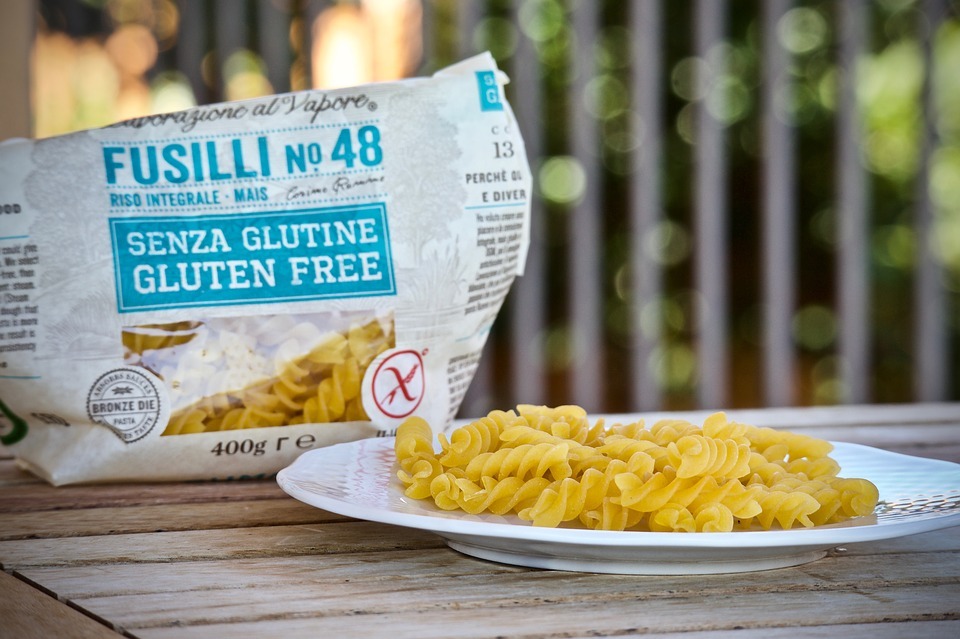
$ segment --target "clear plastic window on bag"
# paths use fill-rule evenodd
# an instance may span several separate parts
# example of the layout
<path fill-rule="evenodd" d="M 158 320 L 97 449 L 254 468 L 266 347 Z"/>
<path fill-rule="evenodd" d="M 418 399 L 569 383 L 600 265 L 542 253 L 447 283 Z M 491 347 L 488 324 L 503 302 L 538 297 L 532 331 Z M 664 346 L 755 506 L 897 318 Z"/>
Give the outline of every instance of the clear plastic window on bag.
<path fill-rule="evenodd" d="M 163 380 L 168 389 L 173 412 L 163 435 L 170 435 L 311 423 L 349 422 L 369 419 L 361 402 L 361 384 L 365 371 L 377 355 L 395 346 L 393 316 L 378 317 L 367 312 L 225 318 L 125 327 L 122 335 L 125 363 L 146 368 Z"/>

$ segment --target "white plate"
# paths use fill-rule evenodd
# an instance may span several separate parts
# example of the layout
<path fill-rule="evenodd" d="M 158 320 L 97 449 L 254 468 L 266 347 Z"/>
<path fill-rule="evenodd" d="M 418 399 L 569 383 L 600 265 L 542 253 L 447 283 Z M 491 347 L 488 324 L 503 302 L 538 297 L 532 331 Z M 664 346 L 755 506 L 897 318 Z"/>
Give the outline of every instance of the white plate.
<path fill-rule="evenodd" d="M 363 440 L 307 452 L 278 474 L 278 484 L 288 495 L 315 507 L 354 518 L 430 531 L 442 537 L 451 548 L 474 557 L 510 564 L 549 569 L 628 574 L 703 574 L 753 571 L 798 565 L 823 557 L 828 550 L 839 545 L 911 535 L 960 524 L 960 464 L 903 455 L 854 444 L 836 443 L 832 455 L 842 466 L 841 476 L 870 478 L 879 488 L 881 501 L 873 515 L 831 525 L 803 529 L 717 533 L 674 533 L 597 531 L 584 529 L 535 527 L 512 516 L 478 515 L 438 510 L 429 502 L 407 498 L 395 476 L 393 438 Z"/>

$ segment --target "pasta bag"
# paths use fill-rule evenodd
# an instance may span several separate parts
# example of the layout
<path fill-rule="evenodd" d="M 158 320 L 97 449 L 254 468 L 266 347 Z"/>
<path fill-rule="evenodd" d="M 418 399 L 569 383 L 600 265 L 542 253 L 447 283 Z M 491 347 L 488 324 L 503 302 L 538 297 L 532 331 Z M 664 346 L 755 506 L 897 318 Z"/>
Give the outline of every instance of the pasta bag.
<path fill-rule="evenodd" d="M 503 91 L 508 79 L 484 53 L 422 78 L 330 90 L 305 91 L 139 117 L 106 127 L 42 140 L 17 140 L 0 145 L 0 424 L 0 442 L 21 464 L 56 485 L 83 482 L 225 479 L 271 476 L 308 449 L 393 433 L 404 418 L 419 417 L 440 429 L 451 424 L 476 369 L 492 321 L 525 262 L 530 232 L 531 176 L 519 127 Z M 417 495 L 427 494 L 440 469 L 421 456 L 406 469 Z M 464 491 L 453 482 L 445 490 L 451 500 Z"/>

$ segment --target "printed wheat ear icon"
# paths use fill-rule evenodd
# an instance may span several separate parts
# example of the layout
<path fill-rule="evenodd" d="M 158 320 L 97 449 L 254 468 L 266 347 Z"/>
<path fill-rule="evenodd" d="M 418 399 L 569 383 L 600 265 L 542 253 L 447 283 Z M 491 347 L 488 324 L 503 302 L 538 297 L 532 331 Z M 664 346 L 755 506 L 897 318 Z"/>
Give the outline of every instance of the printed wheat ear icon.
<path fill-rule="evenodd" d="M 413 379 L 420 365 L 415 363 L 412 367 L 410 371 L 406 376 L 402 377 L 399 370 L 395 367 L 388 367 L 384 369 L 394 375 L 397 381 L 397 385 L 384 397 L 387 404 L 392 404 L 398 392 L 401 392 L 406 400 L 411 401 L 415 401 L 415 396 L 409 393 L 407 386 Z"/>

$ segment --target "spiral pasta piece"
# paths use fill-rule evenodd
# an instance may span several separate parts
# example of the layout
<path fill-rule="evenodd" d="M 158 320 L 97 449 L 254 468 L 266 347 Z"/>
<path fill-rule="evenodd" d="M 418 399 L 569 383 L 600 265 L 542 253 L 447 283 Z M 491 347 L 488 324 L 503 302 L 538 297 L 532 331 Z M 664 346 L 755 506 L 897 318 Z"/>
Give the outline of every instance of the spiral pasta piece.
<path fill-rule="evenodd" d="M 696 521 L 692 513 L 684 506 L 674 503 L 668 503 L 649 516 L 649 527 L 652 532 L 697 532 Z"/>
<path fill-rule="evenodd" d="M 752 427 L 747 430 L 747 435 L 754 450 L 765 449 L 776 444 L 783 444 L 786 448 L 788 458 L 793 459 L 805 457 L 810 458 L 819 458 L 828 455 L 833 449 L 832 444 L 824 440 L 793 432 L 765 427 Z"/>
<path fill-rule="evenodd" d="M 404 468 L 398 471 L 397 476 L 406 487 L 403 494 L 415 499 L 424 499 L 432 496 L 432 481 L 443 472 L 439 462 L 434 458 L 415 458 L 408 461 Z"/>
<path fill-rule="evenodd" d="M 549 473 L 554 480 L 565 479 L 573 474 L 569 459 L 569 448 L 566 444 L 556 445 L 543 443 L 541 444 L 527 444 L 513 448 L 502 448 L 496 451 L 479 454 L 468 462 L 465 469 L 467 478 L 475 481 L 483 477 L 491 477 L 502 479 L 512 476 L 522 479 L 537 477 L 544 477 Z"/>
<path fill-rule="evenodd" d="M 708 486 L 712 478 L 706 477 L 680 478 L 670 471 L 655 474 L 646 480 L 632 473 L 624 473 L 616 476 L 614 480 L 621 493 L 621 503 L 625 506 L 643 512 L 651 512 L 659 510 L 669 503 L 687 506 Z"/>
<path fill-rule="evenodd" d="M 433 431 L 429 424 L 422 418 L 414 416 L 404 421 L 398 429 L 394 443 L 395 457 L 403 469 L 411 463 L 420 459 L 433 457 Z"/>
<path fill-rule="evenodd" d="M 758 483 L 766 485 L 771 485 L 788 473 L 784 462 L 780 461 L 770 461 L 764 454 L 756 452 L 751 452 L 749 459 L 749 469 L 751 477 L 748 483 Z"/>
<path fill-rule="evenodd" d="M 344 362 L 333 366 L 330 376 L 320 381 L 315 391 L 303 404 L 303 414 L 306 421 L 316 423 L 328 423 L 341 420 L 346 411 L 347 403 L 351 398 L 358 397 L 360 393 L 360 374 L 358 361 L 354 358 L 349 358 Z"/>
<path fill-rule="evenodd" d="M 808 517 L 814 525 L 822 525 L 835 517 L 842 507 L 842 501 L 841 492 L 827 482 L 816 479 L 805 479 L 803 475 L 783 477 L 775 484 L 771 488 L 775 490 L 804 492 L 816 499 L 820 507 Z"/>
<path fill-rule="evenodd" d="M 847 517 L 853 517 L 864 516 L 872 513 L 879 499 L 879 493 L 877 488 L 873 483 L 861 478 L 840 478 L 836 477 L 829 480 L 830 486 L 840 492 L 840 511 Z"/>
<path fill-rule="evenodd" d="M 584 510 L 578 518 L 581 524 L 589 529 L 615 531 L 622 531 L 639 527 L 647 518 L 647 514 L 642 512 L 623 507 L 615 497 L 605 497 L 598 508 Z"/>
<path fill-rule="evenodd" d="M 484 417 L 453 432 L 449 441 L 442 432 L 439 437 L 443 453 L 439 461 L 445 466 L 459 466 L 464 465 L 479 454 L 492 451 L 499 447 L 500 434 L 509 426 L 517 423 L 518 419 L 514 412 L 494 411 Z"/>
<path fill-rule="evenodd" d="M 705 419 L 702 428 L 703 435 L 713 438 L 722 439 L 731 439 L 735 441 L 739 444 L 749 444 L 747 433 L 750 427 L 744 424 L 728 421 L 725 413 L 721 412 L 717 412 L 712 414 Z"/>
<path fill-rule="evenodd" d="M 601 453 L 612 458 L 631 463 L 638 474 L 650 473 L 663 470 L 669 461 L 667 449 L 651 441 L 634 439 L 621 435 L 609 435 L 598 448 Z"/>
<path fill-rule="evenodd" d="M 802 475 L 811 479 L 815 478 L 836 476 L 840 470 L 839 464 L 833 459 L 829 457 L 822 457 L 815 459 L 808 459 L 804 458 L 791 460 L 784 465 L 787 472 L 796 475 Z"/>
<path fill-rule="evenodd" d="M 815 523 L 809 518 L 821 507 L 815 497 L 802 491 L 785 491 L 768 489 L 760 492 L 757 498 L 762 511 L 756 515 L 755 520 L 766 530 L 770 530 L 775 522 L 783 529 L 789 529 L 798 524 L 807 527 L 812 527 Z"/>
<path fill-rule="evenodd" d="M 533 505 L 548 487 L 551 481 L 543 477 L 535 477 L 525 480 L 513 476 L 498 480 L 488 476 L 483 478 L 479 490 L 463 490 L 465 486 L 471 488 L 477 485 L 469 483 L 468 479 L 458 480 L 461 488 L 460 508 L 471 514 L 478 514 L 484 512 L 501 515 L 514 511 L 521 511 Z"/>
<path fill-rule="evenodd" d="M 585 410 L 578 406 L 567 405 L 554 408 L 520 404 L 517 408 L 518 413 L 530 427 L 564 439 L 572 440 L 578 443 L 593 446 L 603 434 L 604 430 L 603 420 L 599 420 L 591 427 Z"/>
<path fill-rule="evenodd" d="M 702 435 L 684 435 L 675 442 L 667 443 L 668 459 L 680 478 L 687 478 L 705 475 L 710 475 L 720 478 L 739 478 L 749 473 L 750 448 L 747 444 L 737 444 L 733 439 L 719 439 Z"/>
<path fill-rule="evenodd" d="M 533 506 L 520 510 L 518 515 L 521 519 L 529 521 L 535 526 L 556 527 L 561 523 L 576 519 L 585 510 L 593 509 L 600 505 L 606 492 L 608 480 L 604 473 L 589 468 L 580 481 L 569 477 L 553 484 L 543 491 Z"/>
<path fill-rule="evenodd" d="M 440 508 L 444 510 L 455 510 L 460 508 L 461 496 L 461 488 L 457 482 L 458 476 L 448 471 L 440 474 L 432 478 L 429 486 L 429 490 L 435 504 Z"/>
<path fill-rule="evenodd" d="M 647 439 L 663 446 L 676 441 L 686 435 L 698 434 L 699 430 L 694 424 L 683 420 L 675 419 L 661 420 L 653 424 L 648 431 L 639 431 L 636 438 L 643 439 Z"/>

